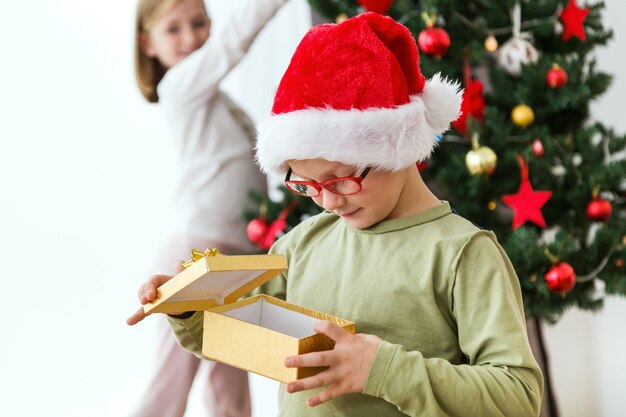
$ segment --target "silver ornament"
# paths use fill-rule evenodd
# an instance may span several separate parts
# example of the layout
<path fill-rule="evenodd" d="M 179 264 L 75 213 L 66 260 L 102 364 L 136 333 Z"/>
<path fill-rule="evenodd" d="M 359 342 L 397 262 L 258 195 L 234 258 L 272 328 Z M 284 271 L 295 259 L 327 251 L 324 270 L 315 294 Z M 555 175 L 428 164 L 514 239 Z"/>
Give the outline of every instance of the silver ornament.
<path fill-rule="evenodd" d="M 537 62 L 539 56 L 537 51 L 529 41 L 520 36 L 512 38 L 504 43 L 497 52 L 497 64 L 509 74 L 513 76 L 518 76 L 521 74 L 523 65 L 533 64 Z"/>

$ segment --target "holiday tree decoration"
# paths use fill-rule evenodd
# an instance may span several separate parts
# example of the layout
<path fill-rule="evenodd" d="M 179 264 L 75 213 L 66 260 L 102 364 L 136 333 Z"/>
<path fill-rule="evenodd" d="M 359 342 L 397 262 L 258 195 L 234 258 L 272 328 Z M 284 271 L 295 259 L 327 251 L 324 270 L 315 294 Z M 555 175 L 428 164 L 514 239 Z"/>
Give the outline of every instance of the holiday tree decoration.
<path fill-rule="evenodd" d="M 386 15 L 389 9 L 393 3 L 393 0 L 358 0 L 358 3 L 367 11 L 374 12 L 379 14 Z"/>
<path fill-rule="evenodd" d="M 285 208 L 280 214 L 277 219 L 272 222 L 268 227 L 265 236 L 258 242 L 258 246 L 262 249 L 269 250 L 272 245 L 279 235 L 283 233 L 287 227 L 286 216 L 287 218 L 288 212 Z"/>
<path fill-rule="evenodd" d="M 547 71 L 546 76 L 546 82 L 551 88 L 555 89 L 559 88 L 563 86 L 567 83 L 568 76 L 566 71 L 557 64 L 553 64 L 551 68 Z"/>
<path fill-rule="evenodd" d="M 542 143 L 540 139 L 538 138 L 536 138 L 533 142 L 532 147 L 534 156 L 537 157 L 541 156 L 543 154 L 544 148 Z"/>
<path fill-rule="evenodd" d="M 538 59 L 538 54 L 537 52 L 530 42 L 520 37 L 516 37 L 510 39 L 501 46 L 497 53 L 499 65 L 509 74 L 515 76 L 519 76 L 522 72 L 523 65 L 536 63 Z"/>
<path fill-rule="evenodd" d="M 528 221 L 529 221 L 541 227 L 546 227 L 546 222 L 540 209 L 545 205 L 552 195 L 552 191 L 534 191 L 528 177 L 528 166 L 525 160 L 518 154 L 521 173 L 521 180 L 518 192 L 516 194 L 506 195 L 501 198 L 503 202 L 512 208 L 514 212 L 513 227 L 514 230 L 518 228 Z"/>
<path fill-rule="evenodd" d="M 497 163 L 497 156 L 493 150 L 488 147 L 479 145 L 478 138 L 476 134 L 472 138 L 472 149 L 466 154 L 465 162 L 469 172 L 473 175 L 478 175 L 482 174 L 491 175 L 495 168 Z"/>
<path fill-rule="evenodd" d="M 250 241 L 258 246 L 261 246 L 261 243 L 264 239 L 267 234 L 268 228 L 269 226 L 263 216 L 257 218 L 250 221 L 247 226 L 247 236 Z"/>
<path fill-rule="evenodd" d="M 448 34 L 443 28 L 434 27 L 436 20 L 436 16 L 433 14 L 430 15 L 426 13 L 422 12 L 421 16 L 426 24 L 426 29 L 422 30 L 419 34 L 417 41 L 420 51 L 426 54 L 435 56 L 436 57 L 440 57 L 444 55 L 449 47 L 451 42 Z"/>
<path fill-rule="evenodd" d="M 498 46 L 498 42 L 494 35 L 490 34 L 485 40 L 484 45 L 485 49 L 489 52 L 494 52 L 497 50 Z"/>
<path fill-rule="evenodd" d="M 477 80 L 470 80 L 463 93 L 463 99 L 461 107 L 461 114 L 458 119 L 453 122 L 452 126 L 462 134 L 467 134 L 467 118 L 469 117 L 477 121 L 482 125 L 484 118 L 485 101 L 483 95 L 483 86 L 481 82 Z"/>
<path fill-rule="evenodd" d="M 559 17 L 563 24 L 562 40 L 566 42 L 572 37 L 577 37 L 582 41 L 586 41 L 586 35 L 583 24 L 589 13 L 589 9 L 585 8 L 579 8 L 577 5 L 575 0 L 569 0 L 568 5 L 563 10 Z"/>
<path fill-rule="evenodd" d="M 608 222 L 612 214 L 612 207 L 611 202 L 607 200 L 599 197 L 598 196 L 594 196 L 587 206 L 586 209 L 586 214 L 588 218 L 592 221 L 601 222 Z"/>
<path fill-rule="evenodd" d="M 286 207 L 281 210 L 279 214 L 269 225 L 266 220 L 266 216 L 268 201 L 264 200 L 260 207 L 260 212 L 258 217 L 250 221 L 247 226 L 247 235 L 250 241 L 256 244 L 260 249 L 269 250 L 272 245 L 278 237 L 284 233 L 288 226 L 287 220 L 287 216 L 294 210 L 298 203 L 298 199 L 295 199 Z"/>
<path fill-rule="evenodd" d="M 521 128 L 525 128 L 534 122 L 534 112 L 531 107 L 525 104 L 518 104 L 512 109 L 511 114 L 511 119 L 515 125 Z"/>
<path fill-rule="evenodd" d="M 266 214 L 268 205 L 268 201 L 264 199 L 259 207 L 259 214 L 257 218 L 251 219 L 248 223 L 246 230 L 248 239 L 259 247 L 261 247 L 264 240 L 267 234 L 269 226 L 266 219 Z"/>
<path fill-rule="evenodd" d="M 257 210 L 244 210 L 244 216 L 248 221 L 247 232 L 249 240 L 253 243 L 262 251 L 267 251 L 278 238 L 289 231 L 296 225 L 306 219 L 320 212 L 321 208 L 315 204 L 313 200 L 309 198 L 302 198 L 293 193 L 283 186 L 279 186 L 278 190 L 280 195 L 280 200 L 269 200 L 259 194 L 254 192 L 250 194 L 250 198 L 257 204 Z"/>
<path fill-rule="evenodd" d="M 448 200 L 458 213 L 485 229 L 493 230 L 507 251 L 520 280 L 527 316 L 554 322 L 570 307 L 598 311 L 607 296 L 626 295 L 626 268 L 617 266 L 615 261 L 626 258 L 626 189 L 626 162 L 619 156 L 626 148 L 626 136 L 618 134 L 598 121 L 589 121 L 590 103 L 608 90 L 611 77 L 600 71 L 595 63 L 595 52 L 611 38 L 611 32 L 603 27 L 604 3 L 593 0 L 560 0 L 525 1 L 473 0 L 404 0 L 393 2 L 385 13 L 409 28 L 415 38 L 428 27 L 421 14 L 437 16 L 429 22 L 432 27 L 444 28 L 451 41 L 445 53 L 438 56 L 421 51 L 420 67 L 427 79 L 440 71 L 444 77 L 457 80 L 467 90 L 464 94 L 466 100 L 479 102 L 469 81 L 474 80 L 482 85 L 482 122 L 464 103 L 465 127 L 459 124 L 445 134 L 421 174 L 427 183 L 433 184 L 439 198 Z M 563 296 L 549 289 L 543 276 L 556 264 L 544 256 L 545 247 L 576 271 L 576 285 Z M 480 146 L 490 148 L 497 157 L 497 167 L 489 175 L 472 173 L 466 163 L 467 154 L 472 151 L 471 137 L 475 132 L 480 139 Z M 351 17 L 365 9 L 357 0 L 308 0 L 315 10 L 333 23 L 341 12 Z M 610 202 L 612 214 L 606 221 L 592 220 L 586 212 L 596 187 L 602 190 L 602 198 Z M 287 219 L 287 230 L 319 210 L 310 199 L 303 198 Z M 293 198 L 287 192 L 268 205 L 267 222 L 271 223 Z M 522 197 L 509 202 L 519 208 L 532 207 L 527 221 L 521 223 L 521 213 L 515 216 L 509 205 L 500 202 L 501 196 Z M 519 153 L 530 167 L 532 182 L 518 182 Z M 512 108 L 521 103 L 526 105 L 520 117 L 512 118 Z M 548 75 L 556 62 L 566 74 L 567 82 L 560 71 Z M 470 67 L 470 78 L 465 75 L 466 61 Z M 603 291 L 597 292 L 598 282 L 605 284 Z M 248 219 L 258 218 L 258 212 L 252 212 Z M 557 81 L 554 88 L 548 79 Z"/>
<path fill-rule="evenodd" d="M 471 125 L 473 120 L 478 122 L 482 126 L 484 119 L 485 102 L 483 95 L 483 84 L 476 79 L 472 79 L 471 70 L 469 59 L 469 50 L 465 48 L 464 56 L 463 81 L 464 89 L 462 97 L 461 114 L 456 120 L 452 122 L 452 126 L 463 135 L 470 137 L 468 124 Z M 472 141 L 475 142 L 475 135 L 472 135 Z"/>
<path fill-rule="evenodd" d="M 564 262 L 559 262 L 551 267 L 544 276 L 544 279 L 549 289 L 554 292 L 563 295 L 569 291 L 574 287 L 576 280 L 576 275 L 571 265 Z"/>
<path fill-rule="evenodd" d="M 336 17 L 335 22 L 336 23 L 338 24 L 341 23 L 349 18 L 348 14 L 342 13 Z"/>
<path fill-rule="evenodd" d="M 497 61 L 500 67 L 504 69 L 509 75 L 516 76 L 521 76 L 523 65 L 535 64 L 538 60 L 538 52 L 528 39 L 528 34 L 521 34 L 521 7 L 517 2 L 511 10 L 512 30 L 513 36 L 500 47 L 497 54 Z"/>

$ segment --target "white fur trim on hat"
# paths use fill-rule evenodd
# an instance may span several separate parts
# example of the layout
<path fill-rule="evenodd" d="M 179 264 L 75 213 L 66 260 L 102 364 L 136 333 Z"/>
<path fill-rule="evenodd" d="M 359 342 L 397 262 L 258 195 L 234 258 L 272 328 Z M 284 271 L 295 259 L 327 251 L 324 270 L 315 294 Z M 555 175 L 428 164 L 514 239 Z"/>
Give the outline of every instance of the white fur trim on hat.
<path fill-rule="evenodd" d="M 422 94 L 412 96 L 409 103 L 393 108 L 381 108 L 361 110 L 342 110 L 313 108 L 275 115 L 260 124 L 257 131 L 257 160 L 263 171 L 281 174 L 287 171 L 285 160 L 323 159 L 361 167 L 370 166 L 395 171 L 405 168 L 429 157 L 436 145 L 436 134 L 444 132 L 459 115 L 462 96 L 458 83 L 450 82 L 437 74 L 426 84 Z"/>

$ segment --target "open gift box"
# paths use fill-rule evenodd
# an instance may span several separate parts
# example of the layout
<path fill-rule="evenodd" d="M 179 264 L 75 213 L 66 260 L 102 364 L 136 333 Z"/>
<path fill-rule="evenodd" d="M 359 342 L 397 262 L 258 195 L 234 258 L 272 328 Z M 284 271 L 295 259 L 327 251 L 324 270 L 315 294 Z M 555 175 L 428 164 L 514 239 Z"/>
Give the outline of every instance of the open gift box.
<path fill-rule="evenodd" d="M 286 383 L 316 374 L 326 368 L 285 368 L 284 359 L 289 356 L 317 351 L 329 350 L 334 347 L 334 341 L 324 335 L 315 333 L 313 329 L 315 323 L 322 320 L 331 321 L 351 332 L 355 333 L 355 323 L 320 312 L 304 308 L 267 295 L 259 295 L 243 299 L 239 299 L 287 269 L 286 259 L 281 255 L 252 255 L 226 256 L 207 251 L 200 256 L 194 255 L 195 261 L 184 270 L 159 288 L 156 300 L 144 306 L 145 313 L 169 313 L 204 310 L 204 326 L 202 354 L 207 359 L 218 361 Z"/>

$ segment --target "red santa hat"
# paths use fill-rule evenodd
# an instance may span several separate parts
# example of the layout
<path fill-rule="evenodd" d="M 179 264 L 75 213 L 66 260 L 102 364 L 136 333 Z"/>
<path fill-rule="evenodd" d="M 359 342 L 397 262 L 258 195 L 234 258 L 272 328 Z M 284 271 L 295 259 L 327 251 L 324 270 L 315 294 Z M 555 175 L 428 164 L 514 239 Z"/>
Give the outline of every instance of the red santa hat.
<path fill-rule="evenodd" d="M 436 145 L 436 135 L 444 132 L 459 115 L 461 102 L 459 84 L 446 81 L 438 74 L 427 81 L 421 73 L 417 46 L 409 30 L 392 19 L 375 13 L 364 13 L 338 24 L 319 25 L 311 29 L 300 42 L 280 83 L 274 101 L 271 117 L 258 126 L 257 161 L 265 172 L 284 173 L 287 169 L 284 161 L 319 158 L 362 167 L 369 166 L 396 171 L 428 158 Z"/>

